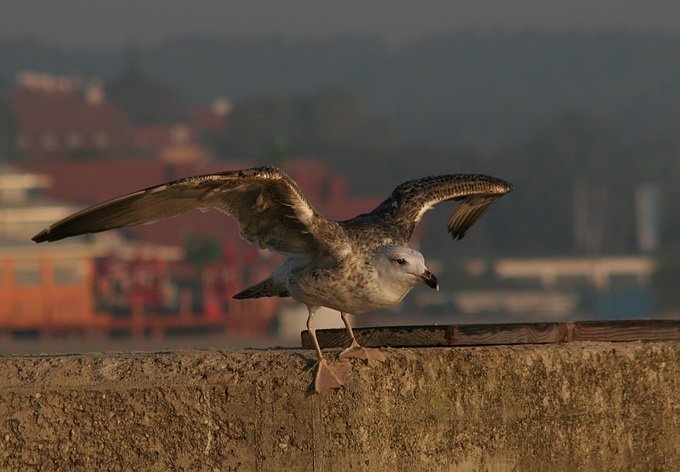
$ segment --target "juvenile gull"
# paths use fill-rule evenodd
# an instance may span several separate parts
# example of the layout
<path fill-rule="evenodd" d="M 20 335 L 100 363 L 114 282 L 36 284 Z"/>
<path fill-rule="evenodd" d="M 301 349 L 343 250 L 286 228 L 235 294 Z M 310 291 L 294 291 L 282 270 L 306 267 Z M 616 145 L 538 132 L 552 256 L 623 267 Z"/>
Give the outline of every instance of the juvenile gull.
<path fill-rule="evenodd" d="M 347 316 L 396 305 L 419 282 L 439 290 L 437 278 L 427 269 L 422 254 L 408 246 L 416 226 L 426 212 L 442 201 L 460 200 L 449 218 L 447 228 L 453 239 L 461 239 L 475 222 L 502 196 L 514 187 L 509 183 L 487 175 L 456 174 L 427 177 L 406 182 L 398 186 L 387 199 L 370 212 L 345 221 L 332 221 L 319 214 L 307 200 L 296 183 L 279 168 L 261 167 L 185 178 L 125 195 L 87 208 L 51 225 L 32 238 L 34 242 L 54 241 L 73 236 L 148 223 L 176 216 L 193 209 L 207 210 L 213 208 L 233 216 L 239 225 L 241 237 L 251 243 L 280 253 L 289 258 L 268 277 L 235 295 L 236 299 L 278 296 L 291 297 L 305 304 L 309 312 L 307 327 L 315 345 L 318 361 L 314 385 L 317 392 L 340 387 L 351 369 L 346 357 L 360 357 L 372 365 L 386 359 L 380 351 L 359 346 Z M 316 339 L 314 316 L 321 305 L 339 311 L 352 344 L 340 354 L 341 361 L 331 365 L 325 358 Z"/>

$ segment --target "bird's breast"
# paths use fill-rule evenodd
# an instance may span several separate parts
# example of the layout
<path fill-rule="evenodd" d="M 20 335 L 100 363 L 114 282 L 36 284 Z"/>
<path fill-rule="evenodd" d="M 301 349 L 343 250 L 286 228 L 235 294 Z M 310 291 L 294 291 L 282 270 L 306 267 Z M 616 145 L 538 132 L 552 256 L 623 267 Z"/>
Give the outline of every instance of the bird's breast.
<path fill-rule="evenodd" d="M 348 313 L 359 314 L 373 310 L 390 307 L 400 302 L 410 290 L 387 286 L 378 277 L 375 271 L 355 270 L 325 269 L 290 275 L 288 289 L 293 298 L 308 305 L 322 306 Z"/>

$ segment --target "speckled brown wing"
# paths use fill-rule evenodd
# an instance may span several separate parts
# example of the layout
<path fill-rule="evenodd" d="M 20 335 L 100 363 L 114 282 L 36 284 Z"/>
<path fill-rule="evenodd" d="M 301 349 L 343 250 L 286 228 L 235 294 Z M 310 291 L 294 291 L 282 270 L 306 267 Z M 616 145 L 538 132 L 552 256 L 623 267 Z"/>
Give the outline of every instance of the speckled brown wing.
<path fill-rule="evenodd" d="M 87 233 L 94 233 L 117 228 L 151 223 L 176 216 L 194 209 L 206 210 L 216 209 L 231 215 L 237 220 L 243 238 L 264 248 L 272 249 L 286 255 L 307 254 L 311 257 L 319 256 L 321 252 L 336 257 L 344 250 L 342 229 L 335 223 L 318 214 L 304 196 L 296 183 L 281 170 L 273 167 L 262 167 L 186 178 L 135 192 L 89 207 L 54 224 L 39 233 L 32 239 L 36 242 L 52 241 Z"/>
<path fill-rule="evenodd" d="M 398 186 L 387 199 L 374 210 L 372 214 L 391 223 L 398 236 L 408 241 L 412 236 L 415 228 L 422 218 L 424 214 L 440 202 L 454 200 L 461 201 L 449 217 L 447 227 L 453 239 L 461 239 L 467 232 L 499 198 L 513 189 L 512 184 L 497 178 L 486 175 L 468 174 L 453 174 L 451 175 L 434 176 L 408 181 Z"/>

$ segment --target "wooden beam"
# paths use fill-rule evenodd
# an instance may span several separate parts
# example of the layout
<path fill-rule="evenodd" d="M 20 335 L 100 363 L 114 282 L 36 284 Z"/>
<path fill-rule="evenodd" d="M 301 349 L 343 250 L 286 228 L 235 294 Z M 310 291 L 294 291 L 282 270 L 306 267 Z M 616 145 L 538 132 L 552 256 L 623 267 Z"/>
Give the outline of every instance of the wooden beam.
<path fill-rule="evenodd" d="M 637 341 L 657 341 L 680 340 L 680 320 L 623 320 L 621 321 L 585 321 L 573 323 L 573 340 L 584 341 L 609 341 L 614 342 Z"/>
<path fill-rule="evenodd" d="M 624 320 L 620 321 L 596 321 L 528 323 L 441 325 L 355 328 L 354 332 L 358 342 L 365 347 L 429 347 L 531 344 L 542 344 L 579 341 L 606 341 L 613 342 L 636 341 L 657 341 L 680 340 L 680 320 Z M 317 330 L 317 337 L 321 348 L 335 348 L 349 346 L 349 339 L 344 329 Z M 313 349 L 312 338 L 306 330 L 301 335 L 303 349 Z"/>

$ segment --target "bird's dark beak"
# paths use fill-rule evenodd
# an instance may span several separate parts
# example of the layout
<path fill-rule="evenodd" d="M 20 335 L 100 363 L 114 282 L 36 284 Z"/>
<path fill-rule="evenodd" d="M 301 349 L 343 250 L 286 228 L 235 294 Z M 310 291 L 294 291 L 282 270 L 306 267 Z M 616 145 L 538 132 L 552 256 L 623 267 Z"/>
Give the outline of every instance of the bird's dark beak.
<path fill-rule="evenodd" d="M 439 291 L 439 284 L 437 279 L 435 275 L 433 274 L 428 270 L 427 270 L 421 275 L 421 279 L 423 283 L 424 283 L 431 288 L 436 289 L 434 290 Z"/>

